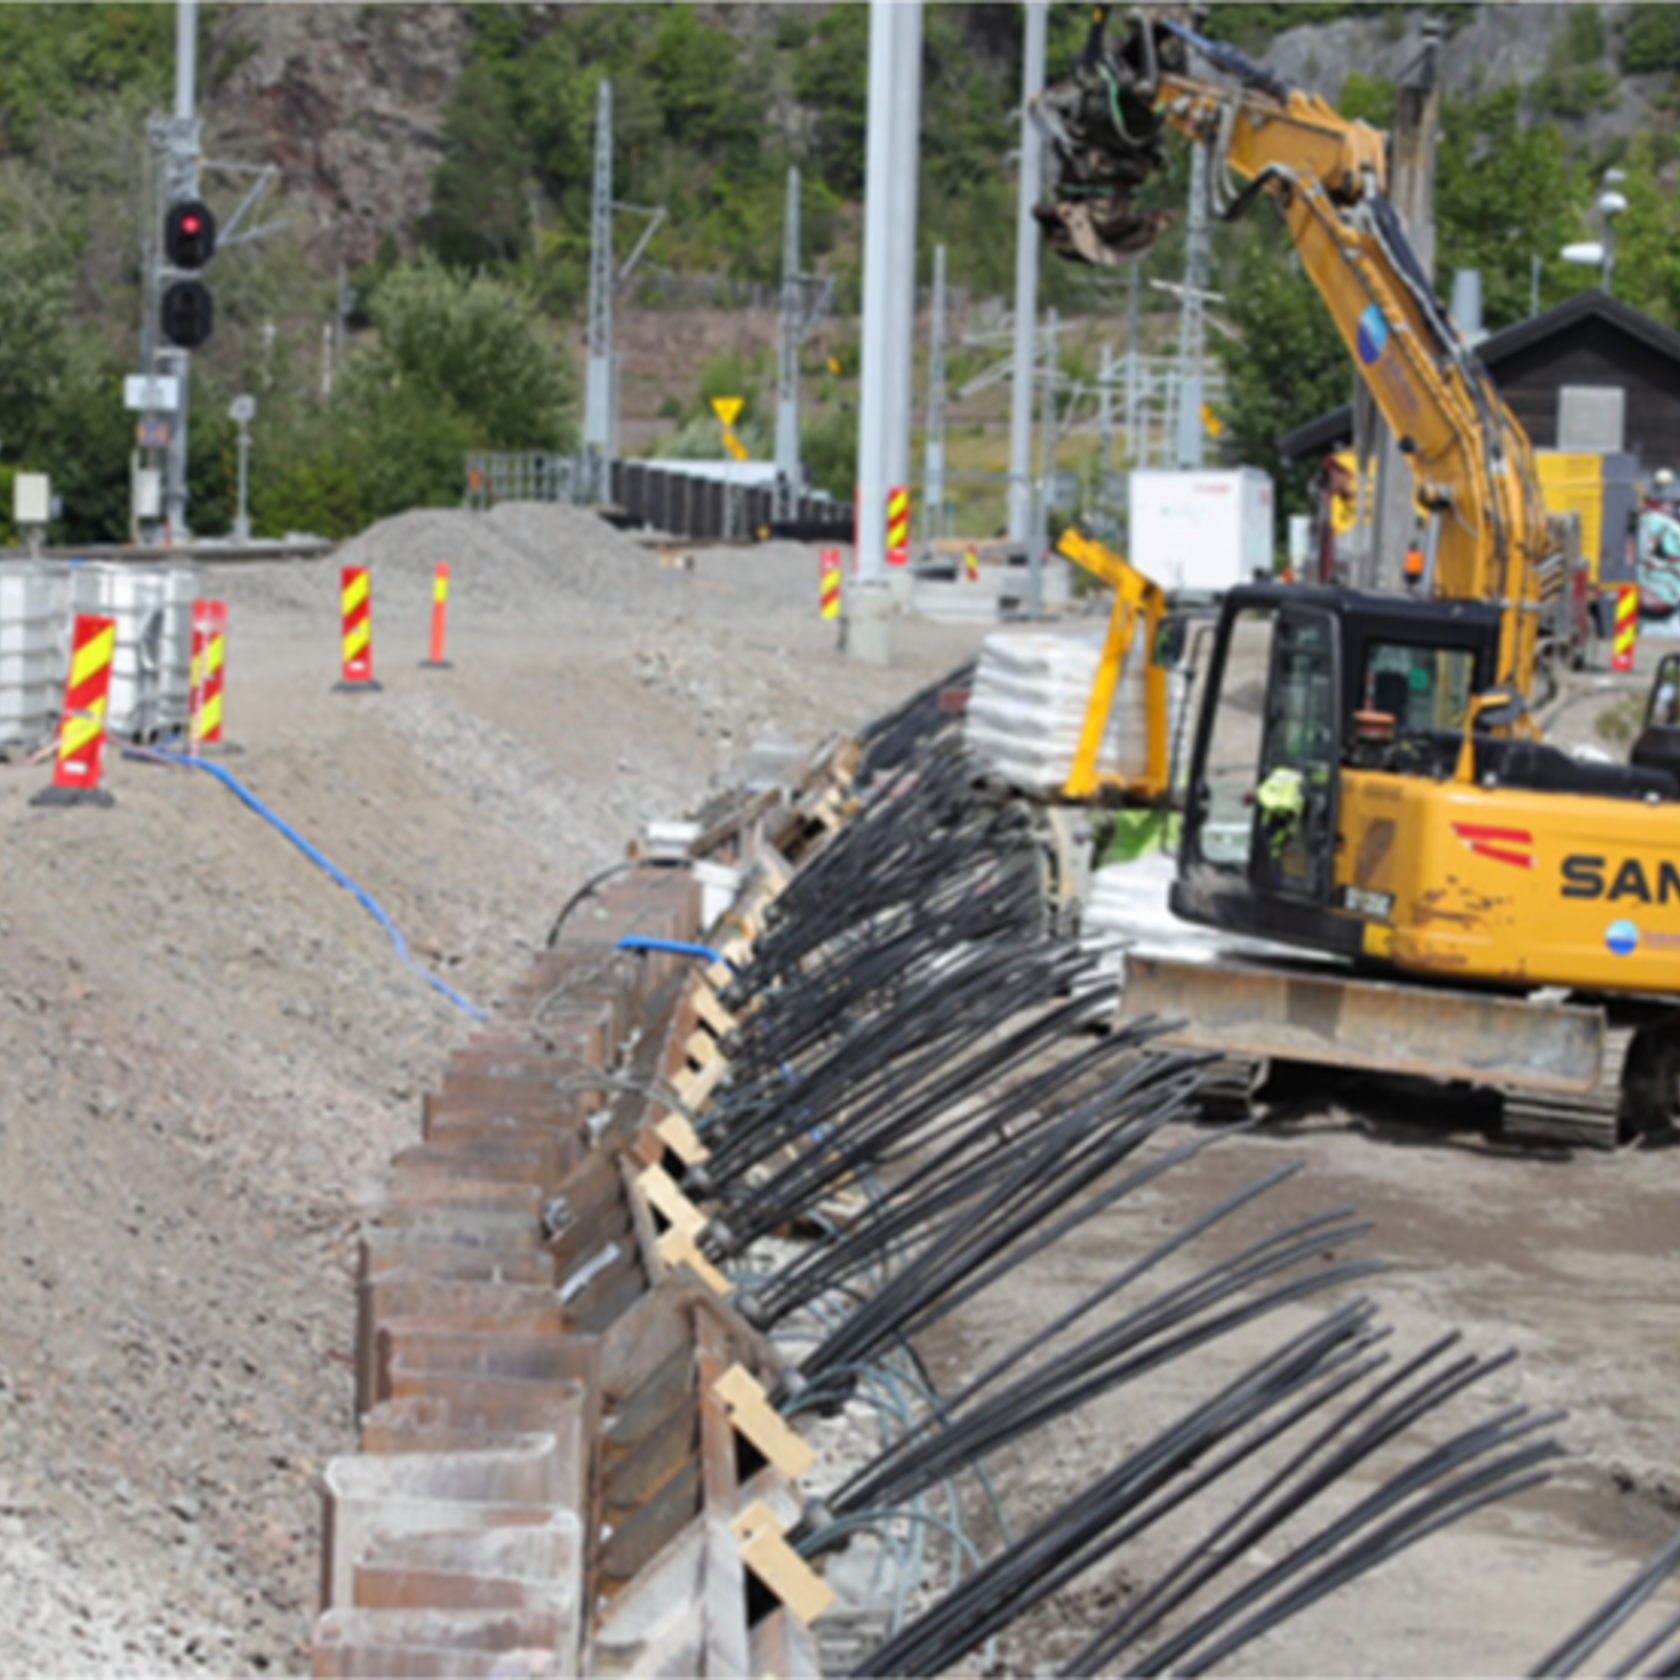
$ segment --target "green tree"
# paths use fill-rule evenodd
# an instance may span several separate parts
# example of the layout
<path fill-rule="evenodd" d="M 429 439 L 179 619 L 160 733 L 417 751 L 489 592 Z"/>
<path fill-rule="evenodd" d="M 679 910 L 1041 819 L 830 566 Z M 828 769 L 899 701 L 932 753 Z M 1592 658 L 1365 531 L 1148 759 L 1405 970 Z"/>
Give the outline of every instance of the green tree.
<path fill-rule="evenodd" d="M 1669 3 L 1637 4 L 1630 8 L 1622 44 L 1622 68 L 1630 73 L 1680 70 L 1680 11 Z"/>
<path fill-rule="evenodd" d="M 795 66 L 794 91 L 801 104 L 812 113 L 815 125 L 812 159 L 823 179 L 842 196 L 854 198 L 863 191 L 866 125 L 869 10 L 867 6 L 843 4 L 830 7 L 820 18 L 814 32 L 814 45 L 803 50 Z"/>
<path fill-rule="evenodd" d="M 1661 180 L 1657 152 L 1650 135 L 1636 135 L 1623 162 L 1625 179 L 1621 189 L 1629 207 L 1615 222 L 1614 286 L 1617 297 L 1671 326 L 1680 326 L 1680 206 Z"/>
<path fill-rule="evenodd" d="M 1356 71 L 1349 74 L 1344 81 L 1336 105 L 1337 112 L 1351 120 L 1360 120 L 1386 131 L 1394 125 L 1397 107 L 1397 88 L 1393 81 L 1384 77 L 1367 75 Z"/>
<path fill-rule="evenodd" d="M 42 120 L 83 107 L 91 95 L 130 88 L 155 105 L 165 103 L 173 70 L 174 8 L 126 3 L 78 6 L 16 4 L 0 7 L 0 151 L 30 148 Z"/>
<path fill-rule="evenodd" d="M 756 156 L 763 137 L 762 105 L 743 96 L 739 42 L 729 31 L 700 22 L 692 5 L 678 4 L 663 8 L 646 57 L 646 68 L 670 138 L 680 146 L 722 149 L 737 162 Z"/>
<path fill-rule="evenodd" d="M 855 409 L 848 405 L 821 411 L 801 427 L 801 456 L 815 486 L 841 501 L 850 501 L 854 491 L 857 461 L 857 417 Z"/>
<path fill-rule="evenodd" d="M 133 418 L 120 406 L 121 380 L 128 366 L 101 351 L 97 344 L 84 339 L 74 347 L 50 402 L 41 415 L 28 463 L 48 473 L 65 513 L 52 532 L 55 540 L 72 543 L 120 541 L 128 535 L 129 499 L 128 461 L 133 442 Z"/>
<path fill-rule="evenodd" d="M 1464 267 L 1482 272 L 1485 323 L 1492 330 L 1512 323 L 1528 314 L 1532 258 L 1539 257 L 1548 295 L 1557 298 L 1581 287 L 1558 253 L 1579 233 L 1586 195 L 1582 172 L 1569 160 L 1555 124 L 1522 125 L 1520 89 L 1508 84 L 1474 99 L 1446 101 L 1443 110 L 1436 185 L 1437 273 L 1444 276 Z"/>
<path fill-rule="evenodd" d="M 1566 118 L 1578 118 L 1614 108 L 1618 100 L 1616 75 L 1602 62 L 1605 51 L 1604 29 L 1598 6 L 1589 4 L 1569 7 L 1563 29 L 1557 33 L 1548 51 L 1545 67 L 1531 89 L 1535 109 L 1543 114 Z"/>
<path fill-rule="evenodd" d="M 495 449 L 559 449 L 571 442 L 576 383 L 570 367 L 524 293 L 489 274 L 462 276 L 423 256 L 392 273 L 379 288 L 370 308 L 379 343 L 356 370 L 358 392 L 369 387 L 418 393 L 421 399 L 458 412 L 470 426 L 479 447 Z"/>
<path fill-rule="evenodd" d="M 1238 339 L 1217 339 L 1217 353 L 1226 373 L 1228 395 L 1221 411 L 1230 458 L 1263 468 L 1275 478 L 1282 512 L 1308 511 L 1307 486 L 1317 463 L 1287 463 L 1278 450 L 1278 439 L 1287 432 L 1348 399 L 1352 379 L 1351 362 L 1315 286 L 1292 262 L 1278 260 L 1273 242 L 1256 240 L 1250 248 L 1242 285 L 1232 288 L 1227 308 Z"/>
<path fill-rule="evenodd" d="M 69 317 L 72 277 L 59 256 L 43 242 L 16 236 L 0 239 L 0 458 L 20 459 L 31 443 L 67 371 L 71 344 Z"/>
<path fill-rule="evenodd" d="M 462 72 L 446 110 L 443 125 L 443 157 L 434 176 L 432 201 L 423 230 L 428 244 L 448 261 L 462 265 L 515 257 L 526 240 L 529 221 L 526 150 L 503 84 L 492 67 L 473 62 Z"/>

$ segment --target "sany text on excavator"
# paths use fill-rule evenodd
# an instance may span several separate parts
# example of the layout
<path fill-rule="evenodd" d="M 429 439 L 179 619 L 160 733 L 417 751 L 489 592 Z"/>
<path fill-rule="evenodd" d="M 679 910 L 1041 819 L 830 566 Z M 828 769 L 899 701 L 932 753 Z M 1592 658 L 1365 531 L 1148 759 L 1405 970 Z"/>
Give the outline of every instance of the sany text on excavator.
<path fill-rule="evenodd" d="M 1162 216 L 1137 207 L 1137 190 L 1164 166 L 1169 126 L 1207 148 L 1226 217 L 1264 198 L 1276 205 L 1360 372 L 1416 475 L 1424 564 L 1410 596 L 1269 584 L 1231 590 L 1222 604 L 1184 781 L 1182 837 L 1171 904 L 1179 918 L 1317 954 L 1321 960 L 1204 966 L 1130 960 L 1126 1010 L 1185 1018 L 1184 1040 L 1238 1057 L 1377 1068 L 1501 1087 L 1508 1130 L 1596 1143 L 1675 1119 L 1680 1058 L 1680 783 L 1664 770 L 1582 763 L 1541 741 L 1528 713 L 1548 539 L 1528 441 L 1436 298 L 1385 195 L 1383 136 L 1196 33 L 1180 8 L 1132 12 L 1122 38 L 1111 41 L 1100 9 L 1073 73 L 1039 97 L 1033 113 L 1052 140 L 1056 182 L 1038 217 L 1061 256 L 1094 264 L 1120 263 L 1148 247 Z M 1193 53 L 1222 80 L 1192 76 Z"/>

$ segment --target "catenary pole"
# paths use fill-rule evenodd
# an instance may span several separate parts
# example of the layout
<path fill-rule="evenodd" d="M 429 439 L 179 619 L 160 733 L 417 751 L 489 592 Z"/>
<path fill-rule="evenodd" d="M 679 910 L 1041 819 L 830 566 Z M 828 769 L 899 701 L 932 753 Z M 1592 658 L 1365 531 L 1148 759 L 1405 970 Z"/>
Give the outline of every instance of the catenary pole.
<path fill-rule="evenodd" d="M 1010 438 L 1008 532 L 1011 542 L 1030 541 L 1033 517 L 1032 439 L 1039 232 L 1032 210 L 1042 186 L 1042 139 L 1029 114 L 1028 104 L 1044 85 L 1047 30 L 1047 0 L 1028 0 L 1025 7 L 1023 73 L 1020 124 L 1014 342 Z"/>

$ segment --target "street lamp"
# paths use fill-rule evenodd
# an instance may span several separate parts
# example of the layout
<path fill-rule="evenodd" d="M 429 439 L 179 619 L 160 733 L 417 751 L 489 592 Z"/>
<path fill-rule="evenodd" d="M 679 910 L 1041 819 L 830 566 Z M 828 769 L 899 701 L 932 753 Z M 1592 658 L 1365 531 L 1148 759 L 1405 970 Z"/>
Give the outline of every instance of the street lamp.
<path fill-rule="evenodd" d="M 1614 222 L 1628 207 L 1628 201 L 1619 188 L 1625 179 L 1624 173 L 1616 168 L 1605 171 L 1602 189 L 1596 201 L 1596 208 L 1603 227 L 1603 235 L 1600 240 L 1577 242 L 1564 247 L 1561 253 L 1562 260 L 1600 268 L 1600 286 L 1607 294 L 1611 292 L 1614 261 Z"/>

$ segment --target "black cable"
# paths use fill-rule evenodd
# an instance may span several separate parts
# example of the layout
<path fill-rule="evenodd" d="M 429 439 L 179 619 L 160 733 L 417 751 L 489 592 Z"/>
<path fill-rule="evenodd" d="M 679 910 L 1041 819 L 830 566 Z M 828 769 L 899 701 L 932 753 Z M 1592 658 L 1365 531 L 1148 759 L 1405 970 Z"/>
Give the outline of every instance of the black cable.
<path fill-rule="evenodd" d="M 557 942 L 565 922 L 577 907 L 608 881 L 622 874 L 645 868 L 667 869 L 692 866 L 695 860 L 685 856 L 652 856 L 625 860 L 601 871 L 592 877 L 567 900 L 556 917 L 544 943 L 546 949 L 552 949 Z"/>

